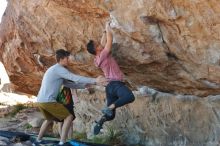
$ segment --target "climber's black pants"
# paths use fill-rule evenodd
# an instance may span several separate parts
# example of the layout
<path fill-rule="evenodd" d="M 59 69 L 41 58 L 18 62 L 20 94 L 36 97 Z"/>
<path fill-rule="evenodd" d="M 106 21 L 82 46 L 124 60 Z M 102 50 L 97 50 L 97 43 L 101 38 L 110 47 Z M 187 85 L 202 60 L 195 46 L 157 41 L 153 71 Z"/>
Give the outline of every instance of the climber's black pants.
<path fill-rule="evenodd" d="M 132 92 L 123 82 L 119 81 L 112 81 L 110 82 L 109 82 L 106 88 L 106 98 L 107 106 L 110 106 L 111 104 L 115 104 L 115 109 L 113 111 L 113 115 L 111 117 L 105 116 L 107 120 L 108 121 L 113 120 L 115 117 L 116 108 L 117 108 L 132 102 L 136 99 L 135 98 Z"/>

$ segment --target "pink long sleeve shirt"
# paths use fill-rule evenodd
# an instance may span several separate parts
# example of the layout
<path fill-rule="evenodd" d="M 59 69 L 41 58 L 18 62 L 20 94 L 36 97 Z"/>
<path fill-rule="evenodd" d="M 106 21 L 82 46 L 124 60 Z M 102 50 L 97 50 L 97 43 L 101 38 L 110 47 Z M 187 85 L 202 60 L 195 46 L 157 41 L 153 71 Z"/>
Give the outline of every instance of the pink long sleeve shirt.
<path fill-rule="evenodd" d="M 94 62 L 97 67 L 101 68 L 104 73 L 105 77 L 110 81 L 122 81 L 123 77 L 123 74 L 119 67 L 119 66 L 116 61 L 111 55 L 110 52 L 105 49 L 103 49 L 101 53 L 99 54 L 101 55 L 96 56 Z"/>

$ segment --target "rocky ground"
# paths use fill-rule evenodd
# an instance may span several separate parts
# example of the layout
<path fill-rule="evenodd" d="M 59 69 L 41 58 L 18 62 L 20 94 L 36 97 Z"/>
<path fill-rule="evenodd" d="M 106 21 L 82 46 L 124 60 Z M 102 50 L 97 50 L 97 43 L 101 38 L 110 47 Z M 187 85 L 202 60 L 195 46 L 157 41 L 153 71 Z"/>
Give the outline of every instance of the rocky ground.
<path fill-rule="evenodd" d="M 2 118 L 0 118 L 0 130 L 13 131 L 13 132 L 15 131 L 29 133 L 37 133 L 39 129 L 39 128 L 32 127 L 32 123 L 34 125 L 33 120 L 29 120 L 34 118 L 38 113 L 35 108 L 31 108 L 29 109 L 25 109 L 20 112 L 15 116 L 13 117 L 9 116 Z M 0 144 L 1 146 L 3 145 L 7 146 L 5 145 L 17 146 L 21 145 L 23 146 L 27 146 L 31 145 L 30 141 L 21 142 L 21 141 L 9 138 L 1 137 L 0 135 Z"/>
<path fill-rule="evenodd" d="M 36 107 L 27 107 L 29 108 L 23 107 L 25 108 L 19 111 L 15 114 L 16 111 L 20 105 L 15 105 L 17 106 L 11 106 L 6 108 L 8 109 L 3 112 L 5 116 L 1 118 L 0 119 L 0 130 L 10 131 L 17 132 L 23 132 L 29 134 L 33 134 L 37 135 L 37 134 L 41 125 L 43 121 L 42 116 Z M 29 141 L 21 141 L 17 139 L 13 138 L 9 138 L 1 137 L 0 135 L 0 145 L 2 146 L 6 145 L 15 146 L 30 146 L 33 144 Z M 52 125 L 47 133 L 47 135 L 56 136 L 52 131 Z M 4 112 L 7 111 L 9 112 Z"/>
<path fill-rule="evenodd" d="M 35 97 L 30 97 L 23 95 L 14 94 L 12 93 L 0 92 L 0 130 L 10 131 L 17 132 L 23 132 L 29 134 L 33 134 L 37 135 L 38 132 L 41 125 L 43 121 L 43 118 L 41 114 L 36 106 L 35 101 Z M 9 138 L 3 137 L 0 136 L 0 146 L 31 146 L 31 142 L 29 141 L 21 141 L 17 139 L 13 138 Z M 75 130 L 71 136 L 69 137 L 84 140 L 88 140 L 87 137 L 86 133 L 82 132 L 82 125 L 82 121 L 78 120 L 75 120 Z M 59 137 L 57 128 L 59 124 L 55 123 L 54 123 L 47 132 L 46 135 L 54 137 Z M 109 141 L 109 137 L 104 137 L 104 139 L 101 135 L 101 137 L 96 137 L 94 138 L 94 142 L 105 143 L 105 139 Z M 78 128 L 79 132 L 75 132 Z"/>
<path fill-rule="evenodd" d="M 29 96 L 24 95 L 20 95 L 12 93 L 1 92 L 0 95 L 0 130 L 11 131 L 15 131 L 29 133 L 37 133 L 39 129 L 40 124 L 42 123 L 42 119 L 41 115 L 37 109 L 32 102 L 36 99 L 32 98 L 27 97 Z M 27 146 L 31 145 L 30 141 L 21 142 L 17 140 L 13 139 L 10 139 L 3 137 L 0 136 L 0 145 L 2 146 L 6 145 L 17 146 Z"/>

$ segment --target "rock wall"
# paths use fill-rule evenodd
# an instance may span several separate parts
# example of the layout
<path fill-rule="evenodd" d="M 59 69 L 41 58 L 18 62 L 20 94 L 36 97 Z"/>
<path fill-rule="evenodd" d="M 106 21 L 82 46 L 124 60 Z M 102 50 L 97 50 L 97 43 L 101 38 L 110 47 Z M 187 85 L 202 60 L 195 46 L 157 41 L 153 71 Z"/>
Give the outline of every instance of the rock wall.
<path fill-rule="evenodd" d="M 219 122 L 220 112 L 219 108 L 220 102 L 220 96 L 211 96 L 204 98 L 199 98 L 195 96 L 188 96 L 169 94 L 160 92 L 154 97 L 140 95 L 139 92 L 135 92 L 136 100 L 132 103 L 124 107 L 117 109 L 116 118 L 111 122 L 107 122 L 104 127 L 103 131 L 99 136 L 107 135 L 109 132 L 109 128 L 112 128 L 115 133 L 122 133 L 119 137 L 124 144 L 128 145 L 159 146 L 163 145 L 170 146 L 216 146 L 219 144 L 220 136 L 220 131 Z M 93 138 L 91 131 L 95 120 L 99 119 L 101 115 L 100 111 L 104 105 L 104 100 L 105 96 L 104 92 L 98 91 L 93 94 L 89 94 L 84 92 L 79 92 L 80 102 L 75 106 L 76 116 L 73 126 L 74 130 L 84 133 L 87 133 L 87 138 Z"/>
<path fill-rule="evenodd" d="M 85 45 L 89 39 L 99 40 L 106 20 L 111 19 L 114 30 L 114 46 L 113 53 L 120 65 L 128 81 L 134 89 L 140 85 L 145 85 L 156 88 L 160 91 L 201 96 L 205 96 L 219 93 L 220 84 L 219 63 L 220 54 L 219 50 L 220 46 L 219 36 L 220 32 L 220 12 L 218 0 L 183 1 L 177 0 L 140 0 L 136 1 L 132 0 L 125 0 L 121 1 L 113 0 L 92 0 L 75 1 L 69 0 L 9 0 L 7 8 L 4 14 L 0 28 L 0 59 L 5 66 L 9 75 L 10 79 L 18 91 L 34 94 L 38 91 L 43 74 L 48 67 L 55 63 L 54 54 L 55 50 L 61 48 L 67 49 L 72 53 L 71 58 L 71 69 L 77 73 L 88 76 L 96 76 L 102 73 L 93 64 L 93 57 L 86 52 Z"/>
<path fill-rule="evenodd" d="M 5 66 L 11 81 L 15 90 L 36 95 L 39 89 L 42 77 L 47 68 L 55 63 L 54 53 L 59 47 L 71 51 L 71 70 L 82 75 L 95 77 L 103 73 L 93 65 L 93 57 L 86 52 L 86 44 L 89 39 L 100 40 L 105 22 L 110 18 L 114 34 L 114 43 L 112 53 L 118 62 L 125 75 L 126 79 L 135 90 L 144 85 L 157 89 L 160 93 L 153 97 L 138 96 L 135 102 L 118 110 L 116 119 L 108 125 L 123 133 L 121 139 L 128 144 L 150 145 L 154 146 L 165 145 L 191 145 L 195 146 L 206 145 L 217 145 L 220 133 L 219 122 L 219 105 L 220 81 L 219 67 L 220 51 L 220 4 L 218 0 L 192 0 L 188 1 L 174 0 L 125 0 L 121 1 L 115 0 L 21 0 L 8 0 L 8 5 L 0 25 L 0 60 Z M 93 121 L 100 116 L 100 110 L 104 103 L 104 93 L 96 93 L 89 98 L 82 94 L 78 95 L 84 100 L 77 105 L 77 118 L 75 125 L 78 125 L 78 130 L 86 131 L 89 137 L 89 130 Z"/>

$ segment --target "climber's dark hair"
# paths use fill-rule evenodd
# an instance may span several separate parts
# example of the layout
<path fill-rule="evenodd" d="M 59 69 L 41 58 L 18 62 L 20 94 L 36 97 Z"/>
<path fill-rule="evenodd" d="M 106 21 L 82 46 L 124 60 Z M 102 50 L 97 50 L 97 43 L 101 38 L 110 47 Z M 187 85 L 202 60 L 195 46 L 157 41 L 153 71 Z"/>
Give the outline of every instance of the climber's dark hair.
<path fill-rule="evenodd" d="M 58 49 L 56 52 L 56 59 L 58 63 L 60 60 L 60 59 L 64 59 L 66 57 L 70 56 L 70 52 L 63 49 Z"/>
<path fill-rule="evenodd" d="M 95 55 L 96 55 L 95 47 L 94 42 L 95 41 L 91 40 L 87 43 L 87 51 L 92 54 Z"/>

